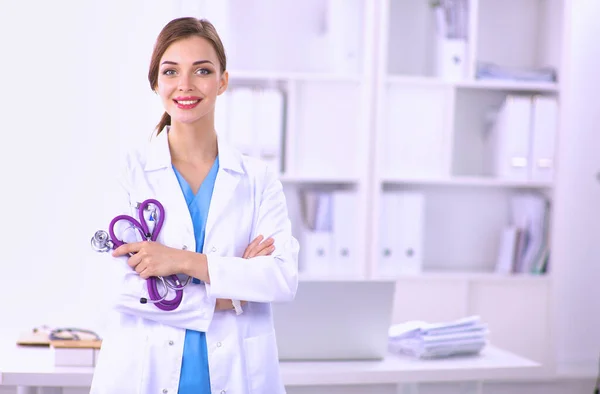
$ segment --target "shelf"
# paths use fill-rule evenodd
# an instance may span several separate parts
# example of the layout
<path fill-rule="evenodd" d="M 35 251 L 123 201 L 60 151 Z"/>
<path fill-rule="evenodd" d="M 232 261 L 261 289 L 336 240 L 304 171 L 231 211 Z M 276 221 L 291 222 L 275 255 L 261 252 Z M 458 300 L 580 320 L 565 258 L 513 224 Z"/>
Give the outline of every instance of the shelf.
<path fill-rule="evenodd" d="M 554 93 L 559 91 L 558 83 L 545 83 L 523 82 L 507 80 L 481 80 L 449 81 L 433 77 L 407 76 L 387 76 L 387 82 L 391 84 L 400 84 L 412 86 L 435 87 L 441 87 L 490 90 L 509 91 L 538 92 L 550 92 Z"/>
<path fill-rule="evenodd" d="M 530 92 L 549 92 L 556 93 L 559 91 L 559 87 L 557 83 L 544 83 L 511 81 L 495 80 L 476 80 L 472 81 L 464 81 L 454 84 L 458 88 L 481 89 L 494 90 L 517 91 Z"/>
<path fill-rule="evenodd" d="M 362 276 L 353 275 L 331 274 L 325 274 L 317 275 L 304 273 L 300 272 L 299 275 L 299 281 L 304 282 L 325 282 L 348 281 L 358 281 L 360 282 L 367 281 L 370 279 L 367 279 Z M 383 278 L 377 280 L 388 280 Z"/>
<path fill-rule="evenodd" d="M 380 180 L 383 184 L 411 185 L 419 185 L 444 186 L 469 187 L 467 186 L 484 187 L 509 188 L 533 188 L 537 189 L 544 188 L 552 188 L 552 183 L 504 180 L 484 177 L 453 177 L 433 179 L 434 178 L 406 178 L 385 177 Z"/>
<path fill-rule="evenodd" d="M 545 275 L 523 274 L 519 273 L 511 274 L 499 274 L 491 272 L 432 272 L 426 272 L 411 274 L 400 274 L 392 278 L 396 280 L 442 280 L 475 281 L 497 282 L 516 281 L 531 281 L 544 282 L 550 279 L 550 275 Z M 386 279 L 390 279 L 390 277 L 384 276 L 378 276 L 375 278 L 381 280 Z"/>
<path fill-rule="evenodd" d="M 355 185 L 360 182 L 358 178 L 348 177 L 315 176 L 296 175 L 280 174 L 280 179 L 282 183 L 291 184 L 328 184 L 351 185 Z"/>
<path fill-rule="evenodd" d="M 322 73 L 299 73 L 291 72 L 269 71 L 229 70 L 229 83 L 255 81 L 310 81 L 333 82 L 350 82 L 357 83 L 363 80 L 362 76 L 354 74 Z"/>
<path fill-rule="evenodd" d="M 499 282 L 504 282 L 508 281 L 515 282 L 520 281 L 545 282 L 550 280 L 550 275 L 546 274 L 539 275 L 522 273 L 504 274 L 500 274 L 492 272 L 481 272 L 457 271 L 453 272 L 437 271 L 425 271 L 425 272 L 410 274 L 406 273 L 392 276 L 388 275 L 375 275 L 370 278 L 354 275 L 345 275 L 336 273 L 315 275 L 301 272 L 299 275 L 299 281 L 387 281 L 392 280 L 396 281 L 407 280 L 441 280 L 472 281 Z"/>

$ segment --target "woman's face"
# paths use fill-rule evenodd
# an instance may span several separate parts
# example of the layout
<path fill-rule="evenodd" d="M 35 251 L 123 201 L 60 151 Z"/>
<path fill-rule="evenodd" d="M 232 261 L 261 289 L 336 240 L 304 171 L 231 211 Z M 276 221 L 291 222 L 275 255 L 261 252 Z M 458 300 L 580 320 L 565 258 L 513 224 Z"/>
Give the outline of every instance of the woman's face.
<path fill-rule="evenodd" d="M 172 123 L 195 123 L 206 115 L 214 112 L 216 97 L 226 89 L 227 83 L 227 74 L 221 75 L 220 66 L 216 52 L 210 42 L 202 37 L 195 36 L 174 42 L 167 49 L 160 60 L 157 87 L 157 91 L 161 98 L 166 112 L 171 116 Z"/>

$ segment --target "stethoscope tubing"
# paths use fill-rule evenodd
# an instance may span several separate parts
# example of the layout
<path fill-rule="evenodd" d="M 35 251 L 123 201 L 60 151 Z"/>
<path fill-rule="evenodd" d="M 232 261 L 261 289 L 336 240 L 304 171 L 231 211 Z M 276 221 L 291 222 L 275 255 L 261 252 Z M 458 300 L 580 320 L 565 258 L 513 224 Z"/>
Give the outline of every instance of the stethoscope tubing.
<path fill-rule="evenodd" d="M 118 239 L 114 231 L 114 227 L 121 219 L 129 222 L 139 231 L 143 238 L 152 241 L 156 241 L 164 222 L 164 208 L 162 204 L 155 199 L 147 199 L 139 205 L 138 209 L 139 221 L 128 215 L 118 215 L 110 222 L 109 229 L 109 233 L 115 249 L 126 243 Z M 183 287 L 177 275 L 173 274 L 166 278 L 158 277 L 151 277 L 146 280 L 147 288 L 150 298 L 147 302 L 151 302 L 160 309 L 166 311 L 170 311 L 174 310 L 181 304 L 183 296 Z M 157 205 L 159 213 L 158 220 L 152 232 L 150 232 L 149 228 L 144 218 L 144 210 L 151 204 Z M 165 295 L 160 295 L 157 282 L 160 280 L 165 288 Z M 175 298 L 168 300 L 166 299 L 169 288 L 175 290 Z M 176 286 L 167 285 L 167 279 L 171 280 Z"/>

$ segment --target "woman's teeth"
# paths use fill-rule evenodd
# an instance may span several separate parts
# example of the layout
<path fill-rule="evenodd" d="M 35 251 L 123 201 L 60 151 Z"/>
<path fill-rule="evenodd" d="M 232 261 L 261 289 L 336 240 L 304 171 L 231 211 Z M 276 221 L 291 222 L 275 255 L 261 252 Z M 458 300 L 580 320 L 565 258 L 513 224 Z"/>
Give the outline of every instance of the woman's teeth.
<path fill-rule="evenodd" d="M 201 100 L 192 100 L 188 101 L 178 101 L 179 104 L 186 105 L 191 105 L 196 103 L 200 101 Z"/>

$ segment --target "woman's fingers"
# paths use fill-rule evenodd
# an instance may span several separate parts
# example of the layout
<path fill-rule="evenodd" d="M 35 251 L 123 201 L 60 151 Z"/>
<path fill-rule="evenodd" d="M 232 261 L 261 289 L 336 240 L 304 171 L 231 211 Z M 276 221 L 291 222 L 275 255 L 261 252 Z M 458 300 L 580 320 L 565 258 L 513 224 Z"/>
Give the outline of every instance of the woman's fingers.
<path fill-rule="evenodd" d="M 274 240 L 273 238 L 269 238 L 256 246 L 250 251 L 247 258 L 250 258 L 258 256 L 262 256 L 270 254 L 274 249 Z"/>
<path fill-rule="evenodd" d="M 270 246 L 268 246 L 260 250 L 254 257 L 259 256 L 266 256 L 271 254 L 275 249 L 274 245 L 271 242 Z"/>
<path fill-rule="evenodd" d="M 216 301 L 215 308 L 215 310 L 224 310 L 233 308 L 233 305 L 231 300 L 226 299 L 222 299 L 218 298 Z"/>
<path fill-rule="evenodd" d="M 247 258 L 249 258 L 250 251 L 255 247 L 259 245 L 263 238 L 263 236 L 261 235 L 259 235 L 251 242 L 245 250 L 243 255 L 242 257 L 246 259 Z"/>
<path fill-rule="evenodd" d="M 233 310 L 234 308 L 232 300 L 228 299 L 221 299 L 217 298 L 215 306 L 215 310 Z M 239 303 L 243 306 L 247 304 L 247 301 L 242 301 Z"/>

